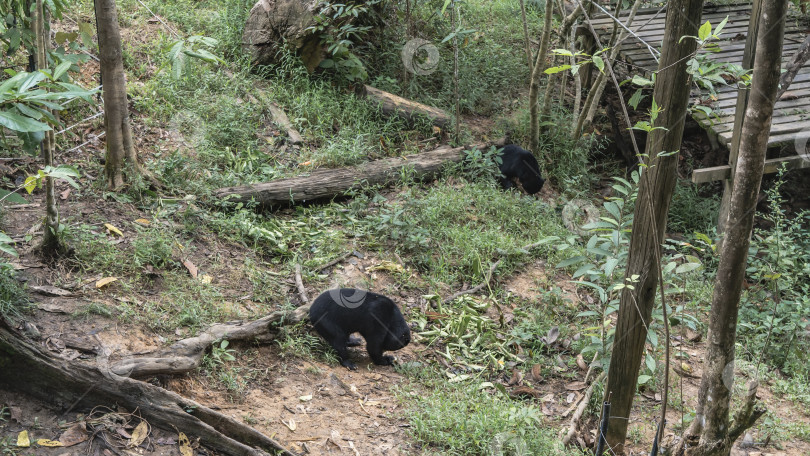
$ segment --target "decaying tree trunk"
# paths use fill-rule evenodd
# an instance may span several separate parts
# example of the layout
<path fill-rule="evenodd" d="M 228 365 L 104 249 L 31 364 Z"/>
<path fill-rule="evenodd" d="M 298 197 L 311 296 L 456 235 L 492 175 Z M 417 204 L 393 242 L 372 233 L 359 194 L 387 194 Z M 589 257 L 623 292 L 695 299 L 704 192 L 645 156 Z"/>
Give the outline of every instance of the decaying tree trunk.
<path fill-rule="evenodd" d="M 199 365 L 205 352 L 214 342 L 222 340 L 253 340 L 262 341 L 271 338 L 270 325 L 282 321 L 288 324 L 300 322 L 307 317 L 309 310 L 309 304 L 299 307 L 291 312 L 278 311 L 260 319 L 250 322 L 240 322 L 226 323 L 213 325 L 197 336 L 179 341 L 159 353 L 149 356 L 128 358 L 115 364 L 110 368 L 111 372 L 119 376 L 140 377 L 171 374 L 173 375 L 185 373 L 196 369 Z"/>
<path fill-rule="evenodd" d="M 757 38 L 751 89 L 740 138 L 739 151 L 724 240 L 720 252 L 720 260 L 714 286 L 709 330 L 707 362 L 703 372 L 698 398 L 697 414 L 689 434 L 701 433 L 698 447 L 689 451 L 689 455 L 727 455 L 736 438 L 760 416 L 761 412 L 753 418 L 753 403 L 749 408 L 749 415 L 737 419 L 735 435 L 730 432 L 729 417 L 731 389 L 734 377 L 735 346 L 738 309 L 748 256 L 748 251 L 760 186 L 763 173 L 772 118 L 779 82 L 787 0 L 763 1 Z"/>
<path fill-rule="evenodd" d="M 407 99 L 398 96 L 381 90 L 368 85 L 365 85 L 357 91 L 358 95 L 362 96 L 373 102 L 379 103 L 383 114 L 387 116 L 398 116 L 411 123 L 419 116 L 423 116 L 429 118 L 433 124 L 442 128 L 448 128 L 451 124 L 451 116 L 443 110 Z"/>
<path fill-rule="evenodd" d="M 310 72 L 314 70 L 323 58 L 323 52 L 321 48 L 320 37 L 307 31 L 308 27 L 315 25 L 315 18 L 321 3 L 317 0 L 260 0 L 252 7 L 245 25 L 242 41 L 243 48 L 252 55 L 253 61 L 258 64 L 269 65 L 276 64 L 283 46 L 287 46 L 299 52 L 305 65 Z"/>
<path fill-rule="evenodd" d="M 696 40 L 681 37 L 697 35 L 703 7 L 703 0 L 671 0 L 668 4 L 661 58 L 653 98 L 663 110 L 652 123 L 654 127 L 664 127 L 650 132 L 645 149 L 650 157 L 641 179 L 636 204 L 628 261 L 625 273 L 626 283 L 634 286 L 622 289 L 614 345 L 612 349 L 606 394 L 611 396 L 611 415 L 606 439 L 613 453 L 622 454 L 633 401 L 657 288 L 660 251 L 664 236 L 668 211 L 677 178 L 677 165 L 689 98 L 689 76 L 686 72 L 686 62 L 696 49 Z"/>
<path fill-rule="evenodd" d="M 436 176 L 447 163 L 459 163 L 463 159 L 462 152 L 466 149 L 477 148 L 482 149 L 491 145 L 502 146 L 506 140 L 501 139 L 489 144 L 478 144 L 453 148 L 449 146 L 444 146 L 434 150 L 404 157 L 397 157 L 373 161 L 350 167 L 331 169 L 317 169 L 308 175 L 269 182 L 235 187 L 221 188 L 213 192 L 215 197 L 237 202 L 248 202 L 252 200 L 264 206 L 295 204 L 343 195 L 346 191 L 372 185 L 388 185 L 398 180 L 403 167 L 412 167 L 416 177 L 427 180 Z"/>
<path fill-rule="evenodd" d="M 17 390 L 68 410 L 90 409 L 98 405 L 119 406 L 136 411 L 153 426 L 168 430 L 176 429 L 192 438 L 200 438 L 201 444 L 224 454 L 235 456 L 268 456 L 273 453 L 295 456 L 273 439 L 233 419 L 177 394 L 141 381 L 115 375 L 105 368 L 106 359 L 100 358 L 93 364 L 77 360 L 69 361 L 53 357 L 42 349 L 26 341 L 0 318 L 0 365 L 2 369 L 0 384 L 7 389 Z"/>

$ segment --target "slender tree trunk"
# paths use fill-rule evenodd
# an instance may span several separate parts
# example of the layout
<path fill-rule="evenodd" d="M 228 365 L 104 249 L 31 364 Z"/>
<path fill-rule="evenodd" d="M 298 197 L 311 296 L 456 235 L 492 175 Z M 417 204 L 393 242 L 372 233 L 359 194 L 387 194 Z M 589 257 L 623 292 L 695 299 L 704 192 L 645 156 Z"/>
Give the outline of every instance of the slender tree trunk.
<path fill-rule="evenodd" d="M 658 262 L 670 203 L 677 177 L 676 170 L 690 93 L 689 77 L 686 71 L 686 62 L 696 49 L 696 41 L 691 39 L 680 40 L 684 36 L 697 36 L 704 0 L 671 0 L 668 5 L 661 58 L 653 98 L 663 110 L 652 123 L 656 127 L 663 127 L 650 132 L 646 146 L 650 158 L 641 180 L 637 199 L 627 268 L 625 274 L 626 280 L 635 282 L 632 288 L 626 287 L 622 291 L 614 344 L 609 368 L 606 394 L 611 396 L 611 415 L 607 435 L 607 441 L 611 449 L 618 454 L 623 454 L 630 411 L 635 391 L 658 282 Z"/>
<path fill-rule="evenodd" d="M 530 127 L 529 150 L 536 155 L 539 153 L 540 119 L 540 107 L 538 101 L 540 85 L 540 80 L 545 68 L 545 59 L 548 52 L 552 22 L 552 0 L 546 0 L 544 16 L 544 28 L 540 48 L 536 57 L 534 67 L 532 73 L 529 94 L 530 118 Z"/>
<path fill-rule="evenodd" d="M 527 58 L 528 67 L 531 72 L 532 66 L 531 49 L 530 44 L 526 13 L 525 0 L 520 0 L 520 5 L 522 18 L 522 22 L 524 34 L 524 38 L 525 50 Z"/>
<path fill-rule="evenodd" d="M 721 247 L 718 270 L 715 280 L 710 320 L 707 361 L 698 395 L 698 408 L 701 413 L 694 419 L 699 423 L 704 423 L 698 449 L 689 454 L 712 455 L 727 455 L 731 448 L 729 418 L 731 388 L 733 384 L 738 308 L 748 255 L 749 243 L 764 166 L 774 106 L 778 90 L 787 0 L 774 0 L 763 3 L 757 40 L 751 88 L 740 138 L 740 143 L 724 241 Z"/>
<path fill-rule="evenodd" d="M 123 66 L 121 40 L 115 4 L 115 0 L 95 0 L 95 10 L 98 27 L 98 42 L 100 50 L 100 61 L 105 117 L 106 143 L 106 155 L 105 172 L 108 189 L 119 190 L 124 186 L 123 173 L 124 163 L 128 160 L 132 168 L 139 173 L 143 172 L 137 160 L 132 138 L 127 102 L 125 73 Z"/>
<path fill-rule="evenodd" d="M 583 131 L 589 127 L 595 117 L 596 111 L 607 84 L 608 78 L 606 72 L 600 72 L 589 93 L 579 117 L 574 131 L 572 137 L 575 139 L 579 138 Z M 620 48 L 616 43 L 621 42 L 627 34 L 626 30 L 618 31 L 619 26 L 616 22 L 607 47 L 610 48 L 609 58 L 604 63 L 611 66 L 618 56 Z M 628 29 L 631 26 L 642 2 L 641 0 L 636 0 L 632 6 L 625 25 Z M 592 71 L 589 66 L 588 71 Z"/>
<path fill-rule="evenodd" d="M 460 108 L 459 85 L 459 76 L 458 72 L 459 68 L 458 61 L 458 39 L 457 34 L 453 36 L 454 62 L 454 91 L 455 113 L 454 131 L 455 143 L 458 144 L 460 140 Z M 452 6 L 452 27 L 454 31 L 457 31 L 457 16 L 456 1 L 452 0 L 451 8 Z"/>
<path fill-rule="evenodd" d="M 55 192 L 55 183 L 53 177 L 46 177 L 44 186 L 46 199 L 46 212 L 45 225 L 43 232 L 42 253 L 47 256 L 58 255 L 62 249 L 59 234 L 59 216 Z M 36 0 L 35 7 L 34 29 L 36 45 L 36 69 L 44 69 L 48 67 L 47 60 L 47 53 L 49 46 L 47 19 L 42 0 Z M 51 168 L 54 164 L 54 157 L 55 141 L 53 129 L 45 132 L 41 147 L 41 152 L 45 166 Z"/>

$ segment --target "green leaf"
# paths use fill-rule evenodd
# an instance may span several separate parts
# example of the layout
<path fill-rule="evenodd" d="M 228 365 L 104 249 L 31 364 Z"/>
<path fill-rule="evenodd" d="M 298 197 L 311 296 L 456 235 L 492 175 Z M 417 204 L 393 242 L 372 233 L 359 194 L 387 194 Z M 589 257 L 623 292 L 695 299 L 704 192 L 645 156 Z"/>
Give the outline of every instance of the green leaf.
<path fill-rule="evenodd" d="M 604 61 L 601 57 L 594 55 L 592 58 L 593 62 L 600 72 L 604 72 L 604 69 L 605 65 Z"/>
<path fill-rule="evenodd" d="M 12 247 L 4 242 L 3 243 L 1 238 L 0 241 L 0 251 L 12 256 L 17 257 L 18 255 L 17 251 Z M 11 241 L 10 237 L 8 242 L 12 242 Z"/>
<path fill-rule="evenodd" d="M 65 61 L 61 63 L 54 69 L 53 74 L 53 79 L 56 80 L 60 79 L 62 75 L 66 73 L 70 68 L 73 64 L 71 63 L 73 62 Z"/>
<path fill-rule="evenodd" d="M 712 27 L 709 21 L 706 21 L 700 28 L 698 32 L 698 37 L 700 41 L 704 41 L 710 36 L 712 29 Z"/>
<path fill-rule="evenodd" d="M 37 176 L 28 176 L 25 180 L 23 187 L 30 195 L 38 185 L 40 181 L 39 177 Z"/>
<path fill-rule="evenodd" d="M 9 79 L 3 82 L 0 86 L 0 93 L 4 93 L 8 91 L 13 87 L 21 80 L 27 77 L 29 73 L 25 72 L 20 72 L 13 76 Z"/>
<path fill-rule="evenodd" d="M 713 35 L 718 36 L 724 27 L 727 23 L 730 16 L 726 16 L 721 22 L 714 30 Z"/>
<path fill-rule="evenodd" d="M 48 131 L 52 128 L 46 124 L 24 116 L 8 111 L 0 111 L 0 125 L 17 132 L 25 132 Z"/>
<path fill-rule="evenodd" d="M 639 109 L 638 108 L 638 104 L 646 97 L 643 95 L 643 89 L 639 87 L 634 93 L 629 100 L 628 103 L 635 110 Z"/>
<path fill-rule="evenodd" d="M 697 262 L 687 262 L 689 263 L 684 263 L 680 265 L 675 269 L 675 273 L 679 274 L 687 272 L 692 271 L 701 267 L 702 265 L 701 263 Z"/>
<path fill-rule="evenodd" d="M 35 120 L 39 120 L 43 117 L 43 113 L 39 110 L 30 107 L 22 103 L 13 103 L 14 107 L 23 115 L 27 117 L 31 118 Z"/>
<path fill-rule="evenodd" d="M 9 46 L 7 50 L 7 55 L 11 55 L 20 47 L 21 39 L 21 34 L 19 29 L 15 27 L 8 30 L 6 35 L 9 41 Z"/>
<path fill-rule="evenodd" d="M 18 90 L 20 92 L 26 92 L 30 88 L 34 86 L 40 82 L 47 77 L 48 77 L 46 73 L 42 73 L 41 71 L 36 71 L 38 72 L 31 73 L 27 79 L 21 84 Z"/>
<path fill-rule="evenodd" d="M 546 74 L 554 74 L 567 70 L 571 68 L 571 65 L 562 65 L 554 67 L 547 68 L 544 72 Z"/>
<path fill-rule="evenodd" d="M 638 75 L 634 75 L 631 81 L 632 84 L 644 87 L 645 86 L 651 86 L 653 85 L 653 81 L 649 79 L 647 79 Z"/>
<path fill-rule="evenodd" d="M 649 375 L 640 375 L 638 378 L 638 385 L 642 385 L 647 383 L 652 377 Z"/>
<path fill-rule="evenodd" d="M 326 69 L 333 68 L 335 65 L 334 60 L 330 59 L 325 59 L 320 62 L 319 66 Z"/>
<path fill-rule="evenodd" d="M 563 268 L 583 261 L 587 259 L 583 256 L 574 256 L 576 257 L 569 258 L 559 263 L 554 267 L 558 268 Z"/>
<path fill-rule="evenodd" d="M 554 49 L 552 52 L 557 55 L 559 55 L 573 57 L 574 55 L 573 53 L 566 49 Z"/>
<path fill-rule="evenodd" d="M 4 189 L 0 189 L 0 201 L 9 203 L 18 204 L 25 204 L 29 202 L 25 198 L 18 194 Z M 4 235 L 0 232 L 0 237 Z M 0 238 L 0 243 L 3 240 Z"/>

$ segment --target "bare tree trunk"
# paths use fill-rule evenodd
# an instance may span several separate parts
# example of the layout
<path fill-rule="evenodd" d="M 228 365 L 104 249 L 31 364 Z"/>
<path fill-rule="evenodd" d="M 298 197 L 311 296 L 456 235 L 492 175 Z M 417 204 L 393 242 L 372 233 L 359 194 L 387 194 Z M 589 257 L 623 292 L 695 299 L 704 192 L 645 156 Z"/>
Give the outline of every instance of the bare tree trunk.
<path fill-rule="evenodd" d="M 531 72 L 532 67 L 531 50 L 529 36 L 527 21 L 525 5 L 525 0 L 520 0 L 520 4 L 522 17 L 522 22 L 524 34 L 524 40 L 528 66 L 528 67 Z"/>
<path fill-rule="evenodd" d="M 55 182 L 51 176 L 45 178 L 46 213 L 45 224 L 43 231 L 43 241 L 41 247 L 42 253 L 47 256 L 51 256 L 59 254 L 63 247 L 59 236 L 59 216 L 55 192 Z M 36 45 L 36 69 L 47 69 L 47 53 L 49 46 L 49 39 L 47 21 L 42 0 L 36 0 L 35 7 L 34 29 Z M 45 167 L 54 166 L 54 157 L 55 141 L 53 129 L 45 132 L 41 147 L 41 152 Z"/>
<path fill-rule="evenodd" d="M 696 49 L 696 41 L 691 39 L 680 40 L 684 35 L 697 36 L 704 0 L 671 0 L 668 5 L 661 58 L 653 98 L 663 110 L 652 123 L 656 127 L 663 127 L 649 133 L 646 149 L 650 156 L 647 168 L 643 172 L 637 199 L 627 268 L 625 274 L 626 280 L 635 282 L 633 288 L 625 287 L 622 292 L 614 345 L 609 368 L 606 394 L 611 396 L 611 414 L 606 441 L 617 454 L 623 454 L 630 411 L 635 391 L 658 282 L 658 264 L 668 211 L 677 176 L 676 169 L 689 99 L 689 76 L 686 72 L 686 62 Z"/>
<path fill-rule="evenodd" d="M 539 153 L 540 119 L 540 107 L 538 103 L 540 80 L 545 68 L 544 64 L 549 45 L 552 22 L 552 0 L 546 0 L 544 16 L 544 28 L 540 48 L 537 55 L 531 78 L 529 94 L 530 118 L 530 127 L 529 150 L 535 155 Z"/>
<path fill-rule="evenodd" d="M 456 33 L 453 38 L 454 60 L 454 94 L 455 112 L 454 133 L 455 143 L 458 144 L 460 137 L 460 100 L 459 96 L 458 51 L 458 38 Z M 455 0 L 453 0 L 451 5 L 452 9 L 451 15 L 452 19 L 452 27 L 455 33 L 457 29 L 456 23 L 457 21 L 457 12 Z"/>
<path fill-rule="evenodd" d="M 124 186 L 123 173 L 124 164 L 127 159 L 136 173 L 143 173 L 137 159 L 132 139 L 126 93 L 126 80 L 123 66 L 121 40 L 115 4 L 115 0 L 95 0 L 94 4 L 98 27 L 98 41 L 100 52 L 100 63 L 105 115 L 106 151 L 105 173 L 107 180 L 107 185 L 110 190 L 119 190 Z"/>
<path fill-rule="evenodd" d="M 733 443 L 729 430 L 730 397 L 734 374 L 736 328 L 738 317 L 738 308 L 747 261 L 750 238 L 763 171 L 774 106 L 778 90 L 787 0 L 774 0 L 763 3 L 757 40 L 751 88 L 740 138 L 740 145 L 724 240 L 720 252 L 720 260 L 714 286 L 709 330 L 707 363 L 704 369 L 698 396 L 698 408 L 701 413 L 694 420 L 700 424 L 704 423 L 698 448 L 689 454 L 699 455 L 727 455 Z"/>

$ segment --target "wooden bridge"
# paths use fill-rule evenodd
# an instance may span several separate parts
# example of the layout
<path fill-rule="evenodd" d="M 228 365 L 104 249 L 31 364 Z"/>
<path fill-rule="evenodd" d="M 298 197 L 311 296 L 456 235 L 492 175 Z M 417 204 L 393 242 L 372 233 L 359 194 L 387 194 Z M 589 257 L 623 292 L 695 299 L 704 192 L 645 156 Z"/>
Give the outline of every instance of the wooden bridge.
<path fill-rule="evenodd" d="M 765 172 L 774 172 L 782 162 L 792 168 L 810 167 L 810 160 L 805 157 L 810 144 L 810 62 L 801 68 L 788 90 L 776 104 L 768 143 L 770 147 L 781 146 L 794 151 L 799 144 L 799 155 L 768 160 Z M 626 39 L 620 43 L 620 58 L 638 72 L 649 76 L 658 69 L 658 60 L 665 27 L 666 6 L 640 9 L 629 28 L 635 36 L 628 34 Z M 707 53 L 709 58 L 715 62 L 725 62 L 750 68 L 750 62 L 744 66 L 744 52 L 749 33 L 752 4 L 747 2 L 727 5 L 705 5 L 702 22 L 710 21 L 713 28 L 728 16 L 728 21 L 716 42 L 720 49 L 717 53 Z M 715 84 L 716 100 L 712 100 L 708 90 L 693 91 L 693 97 L 711 101 L 704 103 L 714 111 L 709 117 L 701 114 L 693 116 L 711 135 L 731 149 L 735 118 L 737 107 L 738 89 L 736 85 L 723 85 Z M 783 47 L 783 68 L 790 60 L 805 38 L 809 28 L 796 15 L 788 16 Z M 697 182 L 706 182 L 730 178 L 730 165 L 694 170 L 692 181 Z M 608 43 L 615 21 L 605 13 L 596 13 L 590 21 L 603 44 Z M 618 16 L 622 23 L 626 22 L 627 12 Z M 759 0 L 754 0 L 753 7 L 757 8 Z M 734 163 L 736 157 L 732 156 L 729 163 Z"/>

